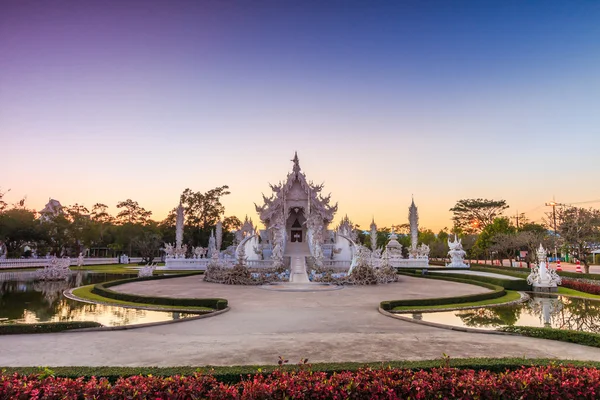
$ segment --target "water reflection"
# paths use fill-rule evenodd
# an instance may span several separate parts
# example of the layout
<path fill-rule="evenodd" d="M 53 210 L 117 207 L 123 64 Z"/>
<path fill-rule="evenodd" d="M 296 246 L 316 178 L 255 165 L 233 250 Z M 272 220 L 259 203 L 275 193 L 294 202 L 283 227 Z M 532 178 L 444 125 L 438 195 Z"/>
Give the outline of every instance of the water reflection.
<path fill-rule="evenodd" d="M 600 301 L 586 299 L 570 298 L 562 296 L 532 294 L 532 298 L 527 302 L 514 305 L 482 308 L 458 311 L 436 312 L 409 315 L 413 318 L 455 326 L 468 327 L 483 329 L 495 329 L 499 327 L 516 325 L 523 326 L 546 327 L 600 333 Z"/>
<path fill-rule="evenodd" d="M 22 275 L 11 273 L 10 277 L 0 275 L 0 321 L 7 323 L 23 323 L 73 321 L 95 321 L 107 326 L 114 326 L 163 321 L 188 317 L 196 314 L 150 311 L 120 307 L 90 304 L 72 300 L 66 298 L 61 294 L 67 289 L 80 286 L 137 276 L 135 275 L 92 273 L 85 271 L 79 271 L 64 281 L 34 281 L 30 275 L 26 273 Z"/>

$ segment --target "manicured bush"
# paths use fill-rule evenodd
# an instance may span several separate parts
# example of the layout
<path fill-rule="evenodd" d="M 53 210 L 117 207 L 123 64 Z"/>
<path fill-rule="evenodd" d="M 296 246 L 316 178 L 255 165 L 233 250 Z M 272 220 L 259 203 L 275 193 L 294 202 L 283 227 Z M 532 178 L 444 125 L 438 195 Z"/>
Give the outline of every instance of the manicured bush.
<path fill-rule="evenodd" d="M 54 322 L 44 323 L 22 324 L 0 324 L 0 335 L 15 334 L 48 333 L 59 332 L 67 330 L 97 327 L 102 327 L 101 323 L 90 321 L 74 321 L 70 322 Z"/>
<path fill-rule="evenodd" d="M 197 274 L 185 274 L 187 275 L 167 276 L 157 276 L 119 280 L 96 284 L 92 289 L 92 293 L 108 298 L 124 301 L 136 303 L 160 305 L 173 306 L 185 306 L 206 307 L 221 310 L 227 308 L 229 302 L 225 299 L 219 298 L 177 298 L 163 297 L 145 296 L 119 292 L 108 289 L 111 287 L 128 283 L 140 281 L 168 279 L 176 277 L 188 276 Z"/>
<path fill-rule="evenodd" d="M 498 298 L 507 294 L 502 286 L 495 285 L 485 282 L 481 282 L 452 276 L 452 277 L 440 274 L 423 276 L 404 272 L 399 274 L 409 275 L 429 279 L 443 280 L 480 286 L 491 290 L 490 292 L 452 297 L 419 299 L 395 300 L 382 301 L 379 306 L 386 311 L 392 311 L 395 307 L 408 306 L 427 306 L 451 304 L 464 303 L 468 303 Z"/>
<path fill-rule="evenodd" d="M 573 289 L 578 291 L 596 295 L 600 295 L 600 284 L 595 284 L 579 281 L 568 279 L 563 279 L 561 285 L 566 288 Z"/>
<path fill-rule="evenodd" d="M 499 329 L 505 332 L 517 333 L 524 336 L 528 336 L 538 338 L 554 340 L 585 345 L 595 347 L 600 347 L 600 335 L 595 333 L 560 329 L 519 326 L 506 326 Z"/>
<path fill-rule="evenodd" d="M 218 382 L 213 375 L 195 374 L 191 376 L 160 377 L 156 376 L 134 376 L 120 379 L 113 384 L 104 378 L 76 379 L 53 377 L 50 370 L 38 375 L 0 374 L 0 399 L 38 398 L 49 399 L 123 399 L 350 399 L 474 399 L 495 399 L 508 398 L 531 399 L 596 399 L 600 390 L 600 370 L 593 368 L 580 368 L 569 366 L 551 365 L 539 367 L 531 367 L 498 373 L 482 370 L 443 368 L 416 371 L 388 368 L 365 368 L 355 371 L 345 371 L 334 374 L 304 370 L 291 372 L 279 370 L 267 375 L 257 374 L 233 384 Z"/>
<path fill-rule="evenodd" d="M 471 274 L 454 274 L 453 272 L 452 276 L 463 279 L 483 282 L 503 287 L 508 290 L 523 291 L 527 291 L 531 290 L 531 286 L 523 279 L 505 279 L 487 276 L 483 276 Z"/>

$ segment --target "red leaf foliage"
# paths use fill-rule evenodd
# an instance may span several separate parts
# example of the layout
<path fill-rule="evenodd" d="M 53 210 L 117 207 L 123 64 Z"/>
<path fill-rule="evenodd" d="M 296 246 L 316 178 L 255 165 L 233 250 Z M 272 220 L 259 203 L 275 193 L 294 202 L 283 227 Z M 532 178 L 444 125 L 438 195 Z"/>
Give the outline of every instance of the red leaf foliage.
<path fill-rule="evenodd" d="M 399 369 L 365 369 L 329 374 L 304 370 L 291 372 L 277 371 L 270 374 L 249 376 L 238 383 L 228 384 L 219 382 L 211 375 L 174 376 L 170 377 L 138 376 L 123 378 L 112 384 L 103 378 L 76 379 L 0 373 L 0 399 L 217 399 L 221 400 L 286 399 L 500 399 L 597 399 L 600 394 L 600 369 L 552 365 L 536 367 L 524 367 L 518 370 L 499 373 L 449 368 L 415 371 Z"/>

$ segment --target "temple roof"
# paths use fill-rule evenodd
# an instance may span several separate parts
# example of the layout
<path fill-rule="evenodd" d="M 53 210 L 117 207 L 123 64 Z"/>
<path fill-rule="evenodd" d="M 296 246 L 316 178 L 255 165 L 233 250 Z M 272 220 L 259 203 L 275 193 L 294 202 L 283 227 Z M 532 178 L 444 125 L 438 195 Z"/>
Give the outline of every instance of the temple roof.
<path fill-rule="evenodd" d="M 284 213 L 286 200 L 290 200 L 290 192 L 295 185 L 300 187 L 306 196 L 308 209 L 305 211 L 316 212 L 328 223 L 332 221 L 334 215 L 337 210 L 337 204 L 331 207 L 330 202 L 331 193 L 325 197 L 321 196 L 321 192 L 324 184 L 316 185 L 311 181 L 309 182 L 301 169 L 298 156 L 296 152 L 292 160 L 293 164 L 292 172 L 288 174 L 285 182 L 274 185 L 270 184 L 273 194 L 269 197 L 263 196 L 264 205 L 260 206 L 255 204 L 255 208 L 263 222 L 267 222 L 271 220 L 274 215 L 279 212 Z"/>

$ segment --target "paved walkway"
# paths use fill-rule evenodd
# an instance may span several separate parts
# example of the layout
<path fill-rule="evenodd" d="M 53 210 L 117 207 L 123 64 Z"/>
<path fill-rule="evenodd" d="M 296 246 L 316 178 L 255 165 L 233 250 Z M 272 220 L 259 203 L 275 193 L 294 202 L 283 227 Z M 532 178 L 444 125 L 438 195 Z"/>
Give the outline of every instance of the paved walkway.
<path fill-rule="evenodd" d="M 453 357 L 541 357 L 600 361 L 600 349 L 559 342 L 529 338 L 450 331 L 406 322 L 384 316 L 377 312 L 378 303 L 383 300 L 449 296 L 484 292 L 485 288 L 446 281 L 436 281 L 402 276 L 400 282 L 388 285 L 365 287 L 348 287 L 341 290 L 322 292 L 287 292 L 269 291 L 254 287 L 231 286 L 205 283 L 199 275 L 181 278 L 131 283 L 113 289 L 135 293 L 189 297 L 224 297 L 230 299 L 231 311 L 215 317 L 160 326 L 121 331 L 66 333 L 35 335 L 10 335 L 0 337 L 0 366 L 145 366 L 275 364 L 279 355 L 289 358 L 292 364 L 304 356 L 312 362 L 411 360 L 441 358 L 443 353 Z"/>

